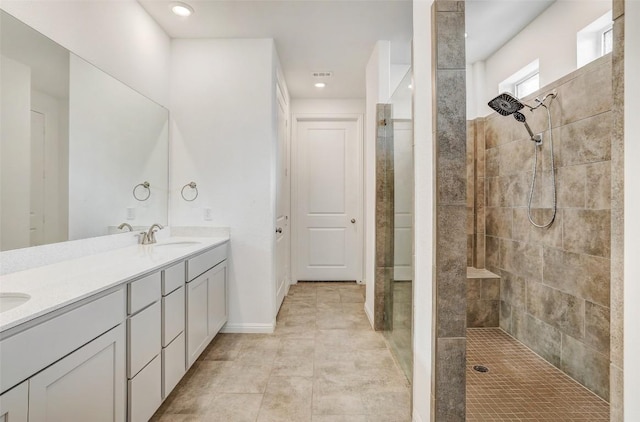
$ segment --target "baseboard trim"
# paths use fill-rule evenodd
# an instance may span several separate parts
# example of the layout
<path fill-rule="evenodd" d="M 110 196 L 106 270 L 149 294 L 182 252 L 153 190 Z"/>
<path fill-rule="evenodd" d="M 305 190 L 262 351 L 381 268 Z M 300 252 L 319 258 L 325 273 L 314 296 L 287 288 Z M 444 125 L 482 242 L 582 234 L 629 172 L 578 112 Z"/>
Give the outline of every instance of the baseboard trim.
<path fill-rule="evenodd" d="M 258 334 L 270 334 L 274 332 L 275 328 L 275 320 L 274 322 L 265 324 L 256 324 L 246 323 L 232 324 L 228 323 L 221 329 L 220 333 L 245 333 L 249 334 L 253 333 Z"/>
<path fill-rule="evenodd" d="M 371 327 L 375 329 L 374 319 L 373 316 L 373 312 L 368 308 L 366 304 L 365 303 L 364 309 L 367 316 L 371 325 Z"/>

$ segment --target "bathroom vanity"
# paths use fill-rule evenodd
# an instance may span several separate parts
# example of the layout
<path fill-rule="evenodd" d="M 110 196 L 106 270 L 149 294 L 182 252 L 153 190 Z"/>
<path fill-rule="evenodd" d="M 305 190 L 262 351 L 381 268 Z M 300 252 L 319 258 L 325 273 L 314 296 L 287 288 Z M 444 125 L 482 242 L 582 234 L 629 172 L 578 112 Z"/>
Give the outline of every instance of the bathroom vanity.
<path fill-rule="evenodd" d="M 227 287 L 227 236 L 208 238 L 170 238 L 153 245 L 137 245 L 6 275 L 0 279 L 0 413 L 0 421 L 22 422 L 51 421 L 147 421 L 226 322 L 228 314 Z"/>

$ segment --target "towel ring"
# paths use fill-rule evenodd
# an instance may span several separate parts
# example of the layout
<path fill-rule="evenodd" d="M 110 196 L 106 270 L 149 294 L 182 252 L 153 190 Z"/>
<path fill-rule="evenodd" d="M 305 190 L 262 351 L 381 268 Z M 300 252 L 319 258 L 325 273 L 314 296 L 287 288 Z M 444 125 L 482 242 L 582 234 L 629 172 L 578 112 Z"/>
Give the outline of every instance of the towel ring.
<path fill-rule="evenodd" d="M 150 184 L 148 181 L 144 181 L 146 182 L 140 183 L 134 187 L 133 191 L 133 195 L 135 199 L 142 202 L 148 200 L 151 194 L 150 188 Z M 136 192 L 139 187 L 141 187 L 147 190 L 147 192 L 146 196 L 142 197 L 141 195 L 140 198 Z"/>
<path fill-rule="evenodd" d="M 183 186 L 181 190 L 181 195 L 184 200 L 190 202 L 194 201 L 198 196 L 199 193 L 197 187 L 196 183 L 192 181 L 192 182 L 189 183 Z M 194 190 L 195 190 L 195 195 L 193 198 L 189 199 L 185 196 L 184 192 L 186 187 L 189 187 Z"/>

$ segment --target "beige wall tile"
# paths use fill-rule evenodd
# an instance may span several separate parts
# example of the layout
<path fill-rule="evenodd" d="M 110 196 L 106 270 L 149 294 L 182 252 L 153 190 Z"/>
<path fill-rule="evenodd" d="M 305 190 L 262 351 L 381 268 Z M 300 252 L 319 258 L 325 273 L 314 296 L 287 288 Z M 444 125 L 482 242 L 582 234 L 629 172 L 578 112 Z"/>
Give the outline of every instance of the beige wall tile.
<path fill-rule="evenodd" d="M 610 344 L 610 309 L 587 301 L 585 303 L 585 336 L 584 343 L 603 354 L 609 356 Z"/>
<path fill-rule="evenodd" d="M 563 248 L 569 251 L 610 258 L 611 228 L 611 212 L 608 210 L 589 210 L 565 209 L 563 212 L 563 222 L 564 226 L 563 237 Z"/>
<path fill-rule="evenodd" d="M 576 78 L 572 79 L 558 88 L 558 101 L 560 102 L 563 113 L 563 124 L 567 124 L 599 114 L 611 110 L 612 104 L 611 64 L 610 59 L 604 63 Z"/>
<path fill-rule="evenodd" d="M 587 166 L 581 165 L 572 165 L 558 168 L 557 173 L 557 203 L 559 208 L 585 208 L 586 199 Z"/>
<path fill-rule="evenodd" d="M 611 161 L 605 161 L 592 164 L 586 166 L 586 208 L 597 209 L 611 209 Z"/>
<path fill-rule="evenodd" d="M 558 164 L 560 167 L 609 160 L 611 156 L 611 142 L 612 116 L 610 110 L 601 114 L 594 115 L 561 127 L 559 137 L 554 141 L 559 144 L 560 154 L 560 159 Z"/>
<path fill-rule="evenodd" d="M 561 369 L 606 401 L 609 401 L 609 360 L 607 356 L 596 351 L 586 346 L 582 343 L 571 336 L 563 335 L 562 342 L 562 356 Z"/>
<path fill-rule="evenodd" d="M 565 333 L 566 333 L 577 339 L 584 339 L 584 316 L 585 308 L 584 301 L 575 297 L 544 285 L 540 283 L 527 281 L 527 312 L 536 318 L 543 321 Z"/>
<path fill-rule="evenodd" d="M 604 258 L 569 252 L 553 248 L 544 248 L 544 283 L 550 286 L 576 296 L 607 307 L 609 306 L 610 289 L 609 285 L 610 261 Z"/>

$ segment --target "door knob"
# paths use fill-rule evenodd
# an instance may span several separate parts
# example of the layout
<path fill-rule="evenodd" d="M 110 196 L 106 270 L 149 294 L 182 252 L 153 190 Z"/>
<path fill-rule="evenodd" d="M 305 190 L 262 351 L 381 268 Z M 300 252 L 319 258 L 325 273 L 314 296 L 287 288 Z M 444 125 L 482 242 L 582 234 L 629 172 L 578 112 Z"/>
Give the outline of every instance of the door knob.
<path fill-rule="evenodd" d="M 351 223 L 355 224 L 356 223 L 356 219 L 354 218 L 353 218 L 349 221 L 351 221 Z"/>
<path fill-rule="evenodd" d="M 276 227 L 276 233 L 280 234 L 283 231 L 282 228 L 278 227 L 277 229 Z"/>

